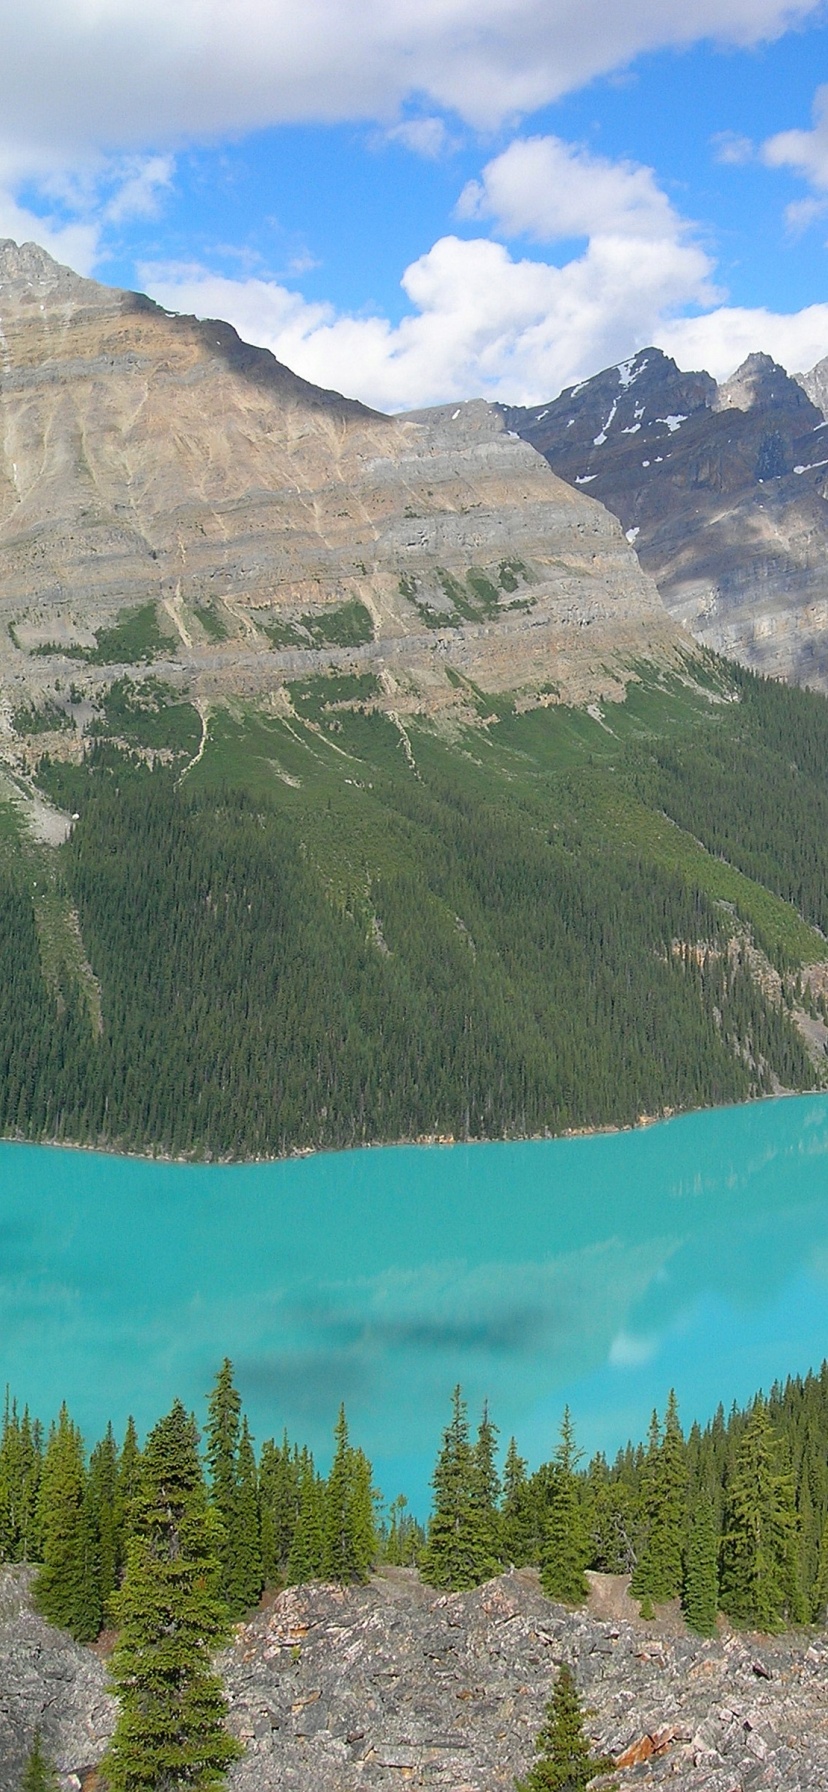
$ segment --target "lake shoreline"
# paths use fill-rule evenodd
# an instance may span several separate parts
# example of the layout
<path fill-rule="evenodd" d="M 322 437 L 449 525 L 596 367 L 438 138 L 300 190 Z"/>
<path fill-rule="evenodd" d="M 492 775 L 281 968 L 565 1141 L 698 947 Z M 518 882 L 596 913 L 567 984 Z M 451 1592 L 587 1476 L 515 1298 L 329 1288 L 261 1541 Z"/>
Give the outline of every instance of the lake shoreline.
<path fill-rule="evenodd" d="M 140 1163 L 199 1168 L 236 1168 L 284 1165 L 310 1159 L 349 1155 L 354 1153 L 413 1148 L 442 1148 L 471 1147 L 497 1144 L 514 1145 L 626 1136 L 696 1115 L 742 1110 L 785 1101 L 828 1096 L 828 1088 L 819 1090 L 780 1090 L 736 1103 L 715 1104 L 709 1107 L 669 1109 L 660 1114 L 643 1114 L 634 1122 L 624 1125 L 610 1125 L 568 1129 L 559 1133 L 549 1132 L 458 1138 L 450 1134 L 429 1134 L 385 1140 L 372 1140 L 352 1145 L 300 1147 L 280 1155 L 252 1157 L 176 1155 L 162 1151 L 138 1151 L 57 1138 L 35 1139 L 17 1135 L 0 1135 L 0 1144 L 84 1153 L 93 1156 Z"/>

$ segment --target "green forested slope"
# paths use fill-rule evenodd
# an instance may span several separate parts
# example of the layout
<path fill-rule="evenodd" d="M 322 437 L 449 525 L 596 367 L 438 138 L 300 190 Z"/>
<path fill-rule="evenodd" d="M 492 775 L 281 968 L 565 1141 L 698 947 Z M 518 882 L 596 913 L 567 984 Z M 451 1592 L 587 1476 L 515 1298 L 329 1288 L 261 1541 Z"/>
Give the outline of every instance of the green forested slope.
<path fill-rule="evenodd" d="M 822 699 L 764 684 L 713 661 L 699 661 L 682 680 L 643 675 L 625 702 L 594 715 L 552 708 L 516 715 L 510 703 L 467 691 L 482 720 L 443 736 L 423 721 L 399 724 L 372 706 L 376 688 L 370 675 L 293 685 L 288 716 L 250 707 L 215 707 L 203 755 L 189 769 L 202 728 L 194 708 L 115 686 L 82 766 L 41 761 L 42 787 L 78 817 L 69 841 L 49 863 L 53 907 L 74 915 L 87 966 L 44 946 L 43 867 L 7 843 L 0 863 L 0 1123 L 3 1131 L 217 1155 L 264 1154 L 440 1133 L 479 1138 L 633 1122 L 643 1113 L 737 1100 L 778 1086 L 812 1088 L 821 1077 L 789 1015 L 796 968 L 825 956 L 823 894 L 828 888 L 828 707 Z M 757 973 L 753 943 L 786 975 L 782 1000 Z"/>

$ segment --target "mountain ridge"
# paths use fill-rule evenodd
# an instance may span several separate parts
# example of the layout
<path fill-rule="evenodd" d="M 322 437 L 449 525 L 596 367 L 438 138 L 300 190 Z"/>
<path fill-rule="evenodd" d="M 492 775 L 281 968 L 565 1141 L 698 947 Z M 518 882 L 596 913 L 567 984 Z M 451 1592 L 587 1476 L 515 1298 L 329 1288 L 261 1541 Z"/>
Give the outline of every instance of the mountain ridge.
<path fill-rule="evenodd" d="M 828 546 L 828 446 L 823 447 L 826 418 L 816 399 L 828 404 L 828 358 L 808 375 L 792 377 L 766 354 L 754 353 L 720 386 L 706 373 L 682 373 L 671 358 L 651 347 L 566 390 L 547 406 L 501 408 L 507 426 L 539 448 L 555 471 L 578 489 L 587 489 L 617 515 L 644 568 L 654 577 L 669 613 L 700 642 L 757 670 L 828 691 L 828 580 L 825 569 Z"/>

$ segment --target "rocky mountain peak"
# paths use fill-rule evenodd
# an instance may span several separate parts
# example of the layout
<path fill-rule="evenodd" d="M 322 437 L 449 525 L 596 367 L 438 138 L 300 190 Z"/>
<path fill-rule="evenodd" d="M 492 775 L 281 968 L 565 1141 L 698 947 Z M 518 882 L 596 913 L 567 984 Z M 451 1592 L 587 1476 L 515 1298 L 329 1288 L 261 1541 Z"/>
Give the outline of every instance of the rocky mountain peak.
<path fill-rule="evenodd" d="M 807 373 L 797 373 L 794 378 L 810 400 L 828 421 L 828 355 L 822 359 Z"/>
<path fill-rule="evenodd" d="M 19 246 L 13 239 L 1 239 L 0 244 L 0 306 L 7 304 L 24 305 L 48 301 L 78 305 L 101 302 L 112 303 L 112 291 L 77 274 L 70 268 L 58 262 L 36 243 L 30 241 Z"/>
<path fill-rule="evenodd" d="M 800 384 L 766 353 L 756 352 L 748 356 L 729 379 L 718 386 L 714 407 L 718 410 L 737 409 L 745 412 L 760 407 L 782 408 L 804 413 L 808 404 L 808 399 Z"/>

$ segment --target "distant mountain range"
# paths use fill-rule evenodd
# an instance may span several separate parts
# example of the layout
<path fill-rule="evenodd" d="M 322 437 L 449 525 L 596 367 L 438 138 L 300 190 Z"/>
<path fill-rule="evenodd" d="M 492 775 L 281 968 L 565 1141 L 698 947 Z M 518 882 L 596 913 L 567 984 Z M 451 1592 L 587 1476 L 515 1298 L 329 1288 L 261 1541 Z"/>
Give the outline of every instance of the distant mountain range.
<path fill-rule="evenodd" d="M 706 372 L 684 373 L 658 349 L 649 348 L 567 390 L 546 405 L 502 408 L 506 426 L 539 450 L 562 479 L 599 500 L 618 517 L 645 570 L 653 575 L 670 614 L 703 643 L 765 672 L 828 690 L 828 356 L 808 374 L 791 377 L 765 354 L 755 353 L 721 386 Z"/>

